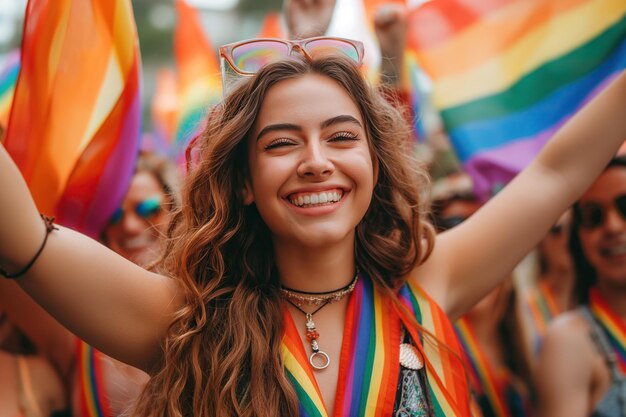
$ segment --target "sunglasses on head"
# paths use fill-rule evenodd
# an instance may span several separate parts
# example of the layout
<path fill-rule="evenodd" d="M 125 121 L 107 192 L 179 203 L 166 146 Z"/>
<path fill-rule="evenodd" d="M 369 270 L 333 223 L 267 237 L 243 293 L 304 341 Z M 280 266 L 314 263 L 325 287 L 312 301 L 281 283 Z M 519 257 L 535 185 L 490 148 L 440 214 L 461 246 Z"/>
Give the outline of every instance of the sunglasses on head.
<path fill-rule="evenodd" d="M 364 48 L 361 42 L 348 39 L 332 37 L 315 37 L 299 40 L 289 40 L 269 38 L 252 39 L 225 45 L 219 48 L 222 77 L 225 77 L 225 61 L 237 74 L 247 76 L 252 75 L 268 64 L 287 59 L 296 51 L 310 60 L 330 55 L 338 55 L 348 57 L 360 65 L 364 55 Z"/>
<path fill-rule="evenodd" d="M 582 228 L 592 229 L 601 226 L 605 221 L 608 208 L 604 205 L 593 203 L 581 203 L 578 207 L 575 213 L 578 217 L 578 220 Z M 612 204 L 623 220 L 626 220 L 626 194 L 615 197 Z"/>
<path fill-rule="evenodd" d="M 162 207 L 162 200 L 161 196 L 153 196 L 139 202 L 132 207 L 132 209 L 136 215 L 145 220 L 148 220 L 161 211 Z M 122 207 L 118 207 L 111 218 L 110 224 L 114 225 L 120 223 L 127 210 Z"/>

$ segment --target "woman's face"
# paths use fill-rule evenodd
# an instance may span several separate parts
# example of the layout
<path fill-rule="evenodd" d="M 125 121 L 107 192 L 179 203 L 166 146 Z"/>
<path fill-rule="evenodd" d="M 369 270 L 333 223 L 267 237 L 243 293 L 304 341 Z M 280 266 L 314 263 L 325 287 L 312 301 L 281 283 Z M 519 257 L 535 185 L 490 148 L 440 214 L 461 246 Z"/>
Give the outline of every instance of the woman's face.
<path fill-rule="evenodd" d="M 167 205 L 168 201 L 163 189 L 153 174 L 147 171 L 140 171 L 134 175 L 127 193 L 120 208 L 112 220 L 104 230 L 104 241 L 114 251 L 137 264 L 144 265 L 152 261 L 160 248 L 160 236 L 165 233 L 168 217 Z"/>
<path fill-rule="evenodd" d="M 611 285 L 626 286 L 626 221 L 615 205 L 615 199 L 620 196 L 626 195 L 626 167 L 612 167 L 601 174 L 579 201 L 581 211 L 583 219 L 588 218 L 595 218 L 596 227 L 579 227 L 579 234 L 582 248 L 588 261 L 596 270 L 600 284 L 605 283 Z"/>
<path fill-rule="evenodd" d="M 334 80 L 314 73 L 280 82 L 272 87 L 267 93 L 252 131 L 249 144 L 250 177 L 244 191 L 245 203 L 255 203 L 263 219 L 271 231 L 275 244 L 295 244 L 306 247 L 318 247 L 345 241 L 353 244 L 355 228 L 365 214 L 371 201 L 376 175 L 361 114 L 349 95 Z"/>

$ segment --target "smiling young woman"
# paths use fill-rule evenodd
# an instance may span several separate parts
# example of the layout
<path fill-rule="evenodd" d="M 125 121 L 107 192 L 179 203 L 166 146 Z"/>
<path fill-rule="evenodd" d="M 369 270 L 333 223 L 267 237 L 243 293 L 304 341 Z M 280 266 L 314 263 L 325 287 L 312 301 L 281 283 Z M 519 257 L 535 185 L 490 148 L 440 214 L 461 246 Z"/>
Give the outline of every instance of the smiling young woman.
<path fill-rule="evenodd" d="M 61 227 L 52 232 L 40 257 L 18 282 L 23 288 L 77 334 L 106 353 L 153 373 L 136 409 L 136 415 L 209 416 L 389 416 L 400 410 L 416 415 L 469 416 L 467 381 L 448 317 L 455 320 L 491 290 L 547 232 L 557 217 L 585 190 L 626 137 L 626 121 L 620 115 L 626 100 L 626 76 L 622 76 L 555 136 L 529 168 L 464 224 L 435 238 L 433 227 L 427 222 L 422 197 L 428 186 L 425 174 L 404 149 L 411 132 L 401 115 L 364 81 L 355 61 L 343 53 L 315 57 L 297 53 L 261 67 L 257 73 L 236 83 L 210 118 L 199 142 L 199 162 L 184 184 L 182 206 L 172 217 L 165 254 L 154 272 L 145 271 L 83 236 Z M 38 214 L 14 165 L 2 149 L 0 156 L 0 187 L 7 197 L 0 209 L 0 265 L 10 273 L 27 264 L 41 244 L 43 229 Z M 302 299 L 288 297 L 287 288 Z M 604 141 L 591 143 L 601 133 Z"/>

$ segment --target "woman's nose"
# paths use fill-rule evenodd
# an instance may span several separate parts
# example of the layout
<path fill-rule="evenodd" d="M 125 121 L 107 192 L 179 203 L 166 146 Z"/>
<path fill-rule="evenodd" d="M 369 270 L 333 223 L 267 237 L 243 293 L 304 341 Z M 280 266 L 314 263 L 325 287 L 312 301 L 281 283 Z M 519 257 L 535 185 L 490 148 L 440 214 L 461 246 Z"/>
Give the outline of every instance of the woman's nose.
<path fill-rule="evenodd" d="M 609 232 L 620 233 L 623 231 L 626 226 L 626 221 L 614 206 L 606 211 L 605 218 L 603 224 L 604 229 Z"/>
<path fill-rule="evenodd" d="M 324 149 L 322 144 L 316 141 L 313 143 L 309 143 L 306 148 L 302 156 L 302 158 L 297 170 L 298 175 L 302 177 L 314 179 L 317 178 L 324 178 L 330 176 L 334 171 L 334 165 L 328 157 L 327 153 Z"/>

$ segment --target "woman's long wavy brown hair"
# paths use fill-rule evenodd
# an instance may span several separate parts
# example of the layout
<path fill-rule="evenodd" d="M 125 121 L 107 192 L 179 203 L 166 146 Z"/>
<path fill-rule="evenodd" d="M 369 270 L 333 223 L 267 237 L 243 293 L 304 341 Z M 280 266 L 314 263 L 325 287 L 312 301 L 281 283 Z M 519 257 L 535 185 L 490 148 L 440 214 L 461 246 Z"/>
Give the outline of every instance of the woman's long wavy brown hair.
<path fill-rule="evenodd" d="M 180 283 L 186 302 L 178 312 L 165 343 L 162 361 L 137 403 L 136 414 L 142 416 L 200 417 L 233 416 L 298 416 L 297 397 L 284 372 L 280 351 L 283 323 L 278 275 L 275 264 L 270 232 L 254 206 L 244 206 L 242 193 L 248 170 L 248 139 L 267 91 L 280 81 L 312 74 L 321 74 L 337 82 L 353 100 L 361 112 L 372 155 L 380 169 L 370 208 L 356 229 L 356 259 L 358 267 L 389 293 L 403 283 L 404 277 L 430 253 L 434 236 L 433 229 L 423 216 L 422 193 L 428 180 L 409 150 L 413 134 L 401 115 L 369 86 L 351 61 L 338 57 L 327 57 L 311 62 L 296 59 L 266 66 L 256 76 L 243 80 L 210 115 L 207 126 L 198 142 L 200 161 L 184 183 L 182 207 L 173 216 L 165 255 L 158 266 L 160 272 L 176 278 Z"/>

